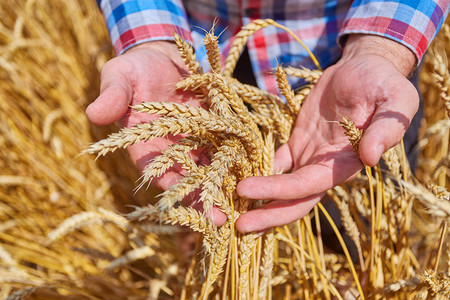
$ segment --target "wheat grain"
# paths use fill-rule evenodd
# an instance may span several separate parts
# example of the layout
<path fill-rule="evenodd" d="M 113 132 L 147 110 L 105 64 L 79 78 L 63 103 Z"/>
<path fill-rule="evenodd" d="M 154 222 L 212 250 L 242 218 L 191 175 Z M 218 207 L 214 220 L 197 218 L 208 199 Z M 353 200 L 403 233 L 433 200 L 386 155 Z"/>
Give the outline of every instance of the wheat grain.
<path fill-rule="evenodd" d="M 294 98 L 295 94 L 290 85 L 288 81 L 287 76 L 284 70 L 281 66 L 278 66 L 275 74 L 276 76 L 276 80 L 278 84 L 278 87 L 281 93 L 285 98 L 288 104 L 294 115 L 298 113 L 300 109 L 300 105 L 294 101 Z"/>
<path fill-rule="evenodd" d="M 176 87 L 177 90 L 190 91 L 194 92 L 201 93 L 205 96 L 207 96 L 207 92 L 205 89 L 212 81 L 213 74 L 211 73 L 206 73 L 202 74 L 194 74 L 187 77 L 177 82 Z"/>
<path fill-rule="evenodd" d="M 391 174 L 392 174 L 394 178 L 398 178 L 400 175 L 400 169 L 401 163 L 400 165 L 400 160 L 395 149 L 391 148 L 382 155 L 382 157 Z"/>
<path fill-rule="evenodd" d="M 359 156 L 359 143 L 362 137 L 363 131 L 355 126 L 354 122 L 349 119 L 350 118 L 344 117 L 343 116 L 343 121 L 339 122 L 339 124 L 343 127 L 345 131 L 345 135 L 348 136 L 350 142 L 352 146 L 355 153 Z"/>
<path fill-rule="evenodd" d="M 263 156 L 262 154 L 263 157 L 262 162 L 263 160 L 262 175 L 264 176 L 268 176 L 273 174 L 274 157 L 275 151 L 275 143 L 273 134 L 273 130 L 269 130 L 264 139 Z"/>
<path fill-rule="evenodd" d="M 229 211 L 230 207 L 229 203 L 224 194 L 223 185 L 225 179 L 226 181 L 226 174 L 230 174 L 233 166 L 242 170 L 246 160 L 243 154 L 244 150 L 241 143 L 237 140 L 230 139 L 224 142 L 224 146 L 223 144 L 214 155 L 203 184 L 203 191 L 201 192 L 200 199 L 203 203 L 204 210 L 209 211 L 214 204 L 223 211 Z"/>
<path fill-rule="evenodd" d="M 296 90 L 296 93 L 293 100 L 299 108 L 301 108 L 302 105 L 305 100 L 309 94 L 313 86 L 312 84 L 309 84 L 302 86 L 300 89 Z"/>
<path fill-rule="evenodd" d="M 204 38 L 204 44 L 206 48 L 208 61 L 211 67 L 212 72 L 219 73 L 221 72 L 222 67 L 220 57 L 220 49 L 218 43 L 218 37 L 214 35 L 214 27 L 213 27 L 210 32 L 207 33 Z"/>
<path fill-rule="evenodd" d="M 189 152 L 201 148 L 212 148 L 212 145 L 210 141 L 194 136 L 190 136 L 177 141 L 177 143 L 170 146 L 168 150 L 163 150 L 161 154 L 150 161 L 144 168 L 140 183 L 136 190 L 139 190 L 145 183 L 151 183 L 152 179 L 162 175 L 176 163 L 181 163 L 183 168 L 188 171 L 195 169 L 197 166 L 196 164 L 189 155 Z"/>
<path fill-rule="evenodd" d="M 249 294 L 249 268 L 250 267 L 252 251 L 256 243 L 257 234 L 253 233 L 248 233 L 241 237 L 239 244 L 239 274 L 240 296 L 241 299 L 248 299 L 247 295 Z"/>
<path fill-rule="evenodd" d="M 157 114 L 162 116 L 175 117 L 173 116 L 193 117 L 191 116 L 200 117 L 206 119 L 210 119 L 211 117 L 210 115 L 211 113 L 201 107 L 197 107 L 185 104 L 181 104 L 170 102 L 142 102 L 142 103 L 132 106 L 132 109 L 137 112 L 152 114 Z"/>
<path fill-rule="evenodd" d="M 348 203 L 344 198 L 340 203 L 339 206 L 340 213 L 343 226 L 346 232 L 350 237 L 355 244 L 355 245 L 357 249 L 361 265 L 364 265 L 364 261 L 360 239 L 361 234 L 355 221 L 352 217 Z"/>
<path fill-rule="evenodd" d="M 183 39 L 176 33 L 174 35 L 174 41 L 182 58 L 185 63 L 186 66 L 192 74 L 202 74 L 203 72 L 201 67 L 198 61 L 197 60 L 193 47 Z"/>
<path fill-rule="evenodd" d="M 164 211 L 168 210 L 174 206 L 175 204 L 179 204 L 186 196 L 198 189 L 204 180 L 207 172 L 207 168 L 203 167 L 199 167 L 196 171 L 191 171 L 187 176 L 179 180 L 179 182 L 172 186 L 161 194 L 161 199 L 158 201 L 157 206 L 160 211 Z"/>
<path fill-rule="evenodd" d="M 449 274 L 446 274 L 442 273 L 436 274 L 435 272 L 426 270 L 423 275 L 423 280 L 424 282 L 427 286 L 432 296 L 441 295 L 448 298 L 450 297 L 450 278 Z"/>
<path fill-rule="evenodd" d="M 274 260 L 275 240 L 273 229 L 265 234 L 262 262 L 260 269 L 261 276 L 260 277 L 259 288 L 258 295 L 259 299 L 266 299 L 267 290 L 271 288 L 269 284 L 271 281 L 273 273 Z"/>
<path fill-rule="evenodd" d="M 214 257 L 211 261 L 210 269 L 211 268 L 209 283 L 211 285 L 216 281 L 219 276 L 223 271 L 227 258 L 229 246 L 230 246 L 231 230 L 231 226 L 230 222 L 228 222 L 218 229 L 218 233 L 214 242 L 212 249 L 211 249 L 214 253 Z"/>
<path fill-rule="evenodd" d="M 214 85 L 217 89 L 221 91 L 227 100 L 234 112 L 242 122 L 244 126 L 249 127 L 253 131 L 259 134 L 261 133 L 255 123 L 253 122 L 249 116 L 249 112 L 242 99 L 239 98 L 237 94 L 230 85 L 226 78 L 218 74 L 214 74 L 213 78 L 214 82 L 210 86 L 210 87 Z M 261 140 L 261 136 L 259 136 L 257 141 Z"/>
<path fill-rule="evenodd" d="M 170 209 L 166 212 L 161 215 L 160 219 L 166 223 L 174 225 L 178 224 L 182 226 L 187 226 L 193 230 L 193 231 L 205 234 L 209 233 L 214 232 L 215 225 L 208 219 L 202 214 L 198 211 L 191 207 L 185 207 L 181 206 L 179 207 Z M 216 236 L 212 236 L 211 239 L 216 238 Z"/>
<path fill-rule="evenodd" d="M 163 137 L 170 134 L 175 135 L 182 133 L 203 136 L 208 136 L 207 131 L 232 133 L 232 129 L 239 127 L 236 125 L 231 128 L 225 125 L 224 121 L 219 119 L 215 119 L 210 115 L 212 119 L 206 119 L 199 117 L 192 117 L 188 118 L 181 116 L 161 118 L 150 123 L 138 124 L 128 128 L 124 128 L 118 132 L 110 135 L 105 139 L 95 143 L 82 152 L 82 154 L 87 153 L 92 154 L 97 153 L 97 156 L 102 156 L 121 148 L 125 148 L 136 143 L 148 141 L 156 137 Z M 238 135 L 242 137 L 247 137 L 247 134 L 238 129 Z"/>
<path fill-rule="evenodd" d="M 231 108 L 230 102 L 222 90 L 218 88 L 216 83 L 214 81 L 207 86 L 208 93 L 208 101 L 210 106 L 210 110 L 216 114 L 217 116 L 226 118 L 231 119 L 238 119 L 237 115 Z"/>

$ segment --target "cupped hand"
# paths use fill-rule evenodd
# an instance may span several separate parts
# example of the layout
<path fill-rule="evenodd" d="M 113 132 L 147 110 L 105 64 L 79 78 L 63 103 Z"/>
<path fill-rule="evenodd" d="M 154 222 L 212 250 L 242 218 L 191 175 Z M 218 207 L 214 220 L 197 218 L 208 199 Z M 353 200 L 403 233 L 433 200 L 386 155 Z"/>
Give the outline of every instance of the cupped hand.
<path fill-rule="evenodd" d="M 120 125 L 128 127 L 140 123 L 147 123 L 157 118 L 157 116 L 134 112 L 129 107 L 145 101 L 175 102 L 197 106 L 201 106 L 201 102 L 192 94 L 175 90 L 175 84 L 187 74 L 187 70 L 174 44 L 170 42 L 156 41 L 142 44 L 134 47 L 123 54 L 107 62 L 102 69 L 101 76 L 100 96 L 86 108 L 86 114 L 90 122 L 97 125 L 107 125 L 119 121 Z M 155 138 L 148 142 L 143 142 L 127 148 L 132 160 L 141 171 L 151 159 L 158 155 L 171 144 L 180 138 L 178 135 L 161 138 Z M 183 175 L 183 169 L 176 165 L 160 177 L 153 180 L 152 184 L 164 190 L 176 183 Z M 212 218 L 217 225 L 223 224 L 227 217 L 217 209 L 213 208 L 210 213 Z M 202 151 L 193 151 L 192 156 L 195 161 L 202 162 L 208 158 L 201 155 Z"/>
<path fill-rule="evenodd" d="M 289 142 L 278 149 L 275 155 L 275 173 L 290 171 L 289 173 L 264 177 L 253 177 L 242 180 L 237 187 L 240 196 L 256 200 L 272 200 L 264 206 L 250 211 L 240 216 L 236 224 L 237 229 L 242 232 L 259 231 L 289 223 L 305 216 L 324 195 L 328 189 L 352 179 L 365 165 L 374 166 L 379 160 L 382 154 L 401 140 L 418 108 L 419 98 L 417 91 L 407 78 L 416 63 L 416 59 L 412 51 L 400 44 L 381 37 L 372 36 L 352 35 L 347 41 L 343 55 L 339 62 L 325 70 L 322 77 L 313 89 L 301 108 Z M 359 154 L 355 153 L 339 123 L 345 116 L 354 122 L 358 128 L 365 129 L 359 145 Z"/>

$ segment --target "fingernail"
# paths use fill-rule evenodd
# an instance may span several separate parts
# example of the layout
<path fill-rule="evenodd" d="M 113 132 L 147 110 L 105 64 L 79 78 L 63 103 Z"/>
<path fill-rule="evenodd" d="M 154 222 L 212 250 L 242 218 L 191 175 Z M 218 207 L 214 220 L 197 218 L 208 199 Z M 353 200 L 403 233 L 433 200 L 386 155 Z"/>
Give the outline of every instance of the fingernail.
<path fill-rule="evenodd" d="M 266 231 L 267 230 L 262 230 L 257 232 L 258 237 L 262 236 Z"/>

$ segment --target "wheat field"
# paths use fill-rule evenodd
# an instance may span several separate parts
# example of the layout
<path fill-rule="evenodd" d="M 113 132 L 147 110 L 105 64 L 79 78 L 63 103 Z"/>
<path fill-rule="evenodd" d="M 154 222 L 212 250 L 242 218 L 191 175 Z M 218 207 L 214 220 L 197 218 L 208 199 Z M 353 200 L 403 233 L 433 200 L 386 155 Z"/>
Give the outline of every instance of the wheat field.
<path fill-rule="evenodd" d="M 401 144 L 383 154 L 384 167 L 367 168 L 354 181 L 328 191 L 328 197 L 339 209 L 344 230 L 339 231 L 321 203 L 302 220 L 258 234 L 236 233 L 234 222 L 240 214 L 258 205 L 239 198 L 234 190 L 238 181 L 248 176 L 272 174 L 273 154 L 276 148 L 287 141 L 296 116 L 311 88 L 320 77 L 322 71 L 279 67 L 274 71 L 284 103 L 280 97 L 241 83 L 231 77 L 239 54 L 251 34 L 268 26 L 286 30 L 271 20 L 258 20 L 242 28 L 223 67 L 218 58 L 220 52 L 213 30 L 204 36 L 213 73 L 203 73 L 189 45 L 176 35 L 176 44 L 191 74 L 177 84 L 177 88 L 192 91 L 208 102 L 208 110 L 170 103 L 147 102 L 133 107 L 137 112 L 162 115 L 157 121 L 127 129 L 93 126 L 87 120 L 83 110 L 98 95 L 100 67 L 113 55 L 105 25 L 94 1 L 10 0 L 0 4 L 0 299 L 448 299 L 450 295 L 450 248 L 447 223 L 450 218 L 449 170 L 450 94 L 449 56 L 450 28 L 448 20 L 427 54 L 420 74 L 425 116 L 420 127 L 418 170 L 412 174 Z M 142 174 L 134 169 L 123 148 L 138 142 L 177 133 L 190 134 L 149 163 Z M 225 225 L 218 228 L 200 212 L 179 204 L 185 196 L 197 189 L 201 189 L 200 198 L 205 211 L 215 205 L 228 216 Z M 177 184 L 157 197 L 161 191 L 146 187 L 153 177 L 161 175 L 174 164 L 181 164 L 188 174 Z M 341 251 L 330 251 L 324 244 L 321 232 L 326 222 L 334 231 Z M 355 150 L 362 134 L 349 119 L 344 118 L 341 124 Z M 212 157 L 209 165 L 197 165 L 189 155 L 189 150 L 206 148 Z M 293 91 L 287 81 L 287 75 L 303 78 L 310 83 L 300 90 Z M 179 243 L 181 235 L 194 239 L 195 249 L 185 252 Z"/>

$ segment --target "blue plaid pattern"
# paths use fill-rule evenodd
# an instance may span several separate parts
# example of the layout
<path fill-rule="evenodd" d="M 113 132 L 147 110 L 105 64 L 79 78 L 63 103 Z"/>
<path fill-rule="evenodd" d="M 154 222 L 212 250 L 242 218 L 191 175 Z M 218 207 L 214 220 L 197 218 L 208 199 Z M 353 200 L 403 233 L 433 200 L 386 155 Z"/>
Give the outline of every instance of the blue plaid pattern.
<path fill-rule="evenodd" d="M 234 37 L 241 27 L 256 19 L 270 18 L 294 31 L 314 53 L 324 68 L 336 62 L 341 57 L 341 47 L 347 35 L 353 33 L 375 34 L 395 40 L 410 48 L 420 60 L 448 14 L 449 8 L 449 0 L 396 0 L 389 1 L 375 0 L 282 0 L 275 1 L 255 0 L 177 0 L 173 1 L 119 0 L 97 0 L 105 18 L 116 53 L 120 54 L 130 47 L 140 43 L 155 40 L 172 40 L 174 32 L 180 33 L 194 45 L 198 57 L 204 69 L 209 69 L 203 42 L 204 35 L 216 20 L 215 33 L 220 33 L 219 44 L 225 57 Z M 305 50 L 286 33 L 274 27 L 268 27 L 255 33 L 249 40 L 247 44 L 252 65 L 258 85 L 262 88 L 275 93 L 277 89 L 272 73 L 278 64 L 296 66 L 315 67 Z M 295 87 L 298 82 L 290 81 Z"/>

